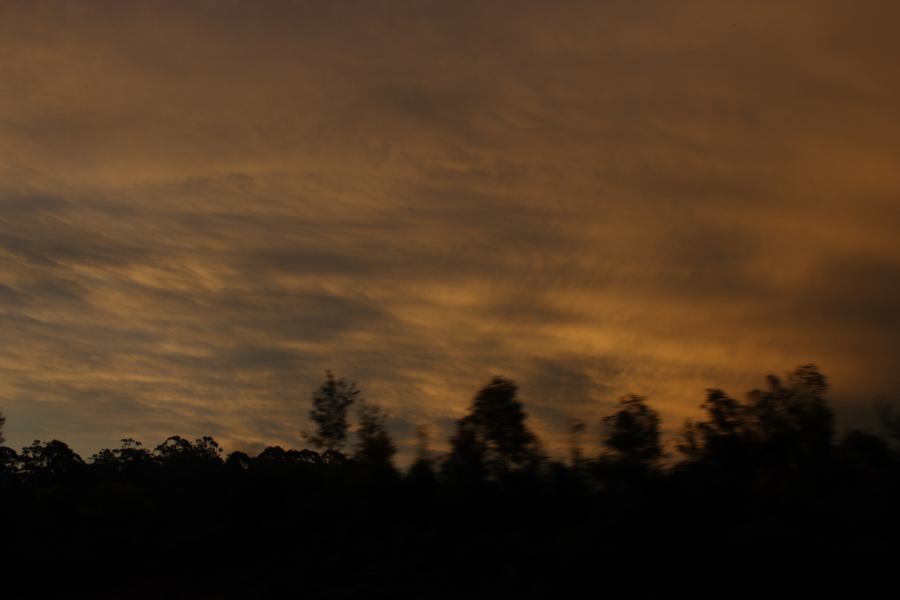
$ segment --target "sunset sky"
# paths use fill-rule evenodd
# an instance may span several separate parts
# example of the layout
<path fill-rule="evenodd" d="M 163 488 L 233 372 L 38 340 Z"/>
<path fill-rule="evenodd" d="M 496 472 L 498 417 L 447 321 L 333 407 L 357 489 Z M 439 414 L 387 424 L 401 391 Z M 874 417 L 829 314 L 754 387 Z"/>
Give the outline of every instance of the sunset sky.
<path fill-rule="evenodd" d="M 497 373 L 516 379 L 534 425 L 551 452 L 562 451 L 569 415 L 595 422 L 625 392 L 645 394 L 672 431 L 697 412 L 706 387 L 724 387 L 736 395 L 802 363 L 816 362 L 833 382 L 832 396 L 844 423 L 866 422 L 875 400 L 900 398 L 900 7 L 897 1 L 449 1 L 112 1 L 0 1 L 0 403 L 8 446 L 59 438 L 86 455 L 131 436 L 153 446 L 170 435 L 212 435 L 229 450 L 257 451 L 269 443 L 302 448 L 310 394 L 330 367 L 391 411 L 393 433 L 406 445 L 417 423 L 432 422 L 438 449 L 478 389 Z"/>

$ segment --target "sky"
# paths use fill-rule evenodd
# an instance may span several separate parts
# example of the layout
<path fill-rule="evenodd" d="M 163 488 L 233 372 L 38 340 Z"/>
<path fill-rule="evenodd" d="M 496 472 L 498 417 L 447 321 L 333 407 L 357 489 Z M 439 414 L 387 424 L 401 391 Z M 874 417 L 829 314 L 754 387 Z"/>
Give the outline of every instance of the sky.
<path fill-rule="evenodd" d="M 303 447 L 311 394 L 329 368 L 390 411 L 392 431 L 407 454 L 416 424 L 430 423 L 439 450 L 478 389 L 496 374 L 515 379 L 532 424 L 550 452 L 562 452 L 571 416 L 595 425 L 623 393 L 645 394 L 673 436 L 684 419 L 698 416 L 706 387 L 722 387 L 737 396 L 803 363 L 817 363 L 832 382 L 831 398 L 845 424 L 867 423 L 875 402 L 895 399 L 900 385 L 900 119 L 900 4 L 893 1 L 461 1 L 0 1 L 0 403 L 8 446 L 59 438 L 86 456 L 130 436 L 152 447 L 171 435 L 213 435 L 228 450 L 257 451 L 268 445 Z"/>

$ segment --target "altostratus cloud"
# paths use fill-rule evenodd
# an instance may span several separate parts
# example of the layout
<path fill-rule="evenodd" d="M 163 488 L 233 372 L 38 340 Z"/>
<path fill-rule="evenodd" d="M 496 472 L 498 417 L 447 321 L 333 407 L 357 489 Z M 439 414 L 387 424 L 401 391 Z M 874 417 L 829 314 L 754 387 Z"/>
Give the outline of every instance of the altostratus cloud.
<path fill-rule="evenodd" d="M 568 414 L 597 418 L 621 392 L 646 393 L 673 426 L 694 413 L 706 386 L 725 386 L 738 394 L 767 373 L 815 360 L 832 376 L 842 408 L 849 413 L 896 388 L 900 297 L 900 192 L 896 18 L 895 3 L 785 3 L 276 2 L 88 3 L 66 6 L 6 2 L 0 9 L 0 407 L 7 414 L 10 444 L 58 436 L 86 453 L 129 435 L 153 443 L 170 434 L 213 434 L 233 449 L 299 443 L 310 393 L 327 367 L 358 381 L 370 397 L 390 407 L 401 438 L 419 421 L 434 421 L 442 436 L 480 385 L 496 372 L 514 377 L 550 448 L 559 446 Z"/>

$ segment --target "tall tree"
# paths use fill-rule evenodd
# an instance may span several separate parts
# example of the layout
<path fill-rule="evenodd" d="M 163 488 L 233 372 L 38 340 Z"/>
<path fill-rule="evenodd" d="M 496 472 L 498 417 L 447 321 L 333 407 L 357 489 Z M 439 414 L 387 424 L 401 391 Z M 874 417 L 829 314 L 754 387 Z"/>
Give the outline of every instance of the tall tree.
<path fill-rule="evenodd" d="M 0 445 L 3 445 L 5 443 L 5 439 L 3 435 L 3 428 L 5 425 L 6 420 L 2 413 L 0 413 Z"/>
<path fill-rule="evenodd" d="M 469 414 L 458 421 L 456 434 L 451 439 L 452 450 L 446 465 L 449 469 L 465 474 L 466 479 L 480 478 L 484 475 L 495 479 L 508 472 L 536 465 L 541 456 L 539 440 L 526 424 L 527 417 L 522 404 L 517 399 L 517 385 L 511 380 L 501 377 L 494 377 L 474 398 Z"/>
<path fill-rule="evenodd" d="M 313 407 L 309 414 L 310 418 L 316 426 L 316 431 L 312 434 L 304 434 L 307 440 L 316 447 L 331 453 L 341 451 L 346 441 L 349 426 L 347 416 L 349 407 L 356 401 L 360 399 L 361 392 L 353 382 L 340 378 L 336 378 L 330 370 L 326 372 L 326 379 L 312 395 Z"/>
<path fill-rule="evenodd" d="M 622 397 L 619 401 L 616 411 L 602 419 L 602 433 L 601 442 L 614 459 L 623 463 L 639 465 L 650 465 L 656 462 L 662 455 L 659 426 L 660 420 L 658 413 L 647 405 L 644 397 L 632 394 Z"/>

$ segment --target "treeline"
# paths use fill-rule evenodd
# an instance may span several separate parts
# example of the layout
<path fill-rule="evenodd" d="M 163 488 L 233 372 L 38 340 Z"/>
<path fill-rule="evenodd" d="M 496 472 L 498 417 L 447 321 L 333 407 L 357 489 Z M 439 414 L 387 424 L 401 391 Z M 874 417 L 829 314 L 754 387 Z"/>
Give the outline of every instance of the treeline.
<path fill-rule="evenodd" d="M 707 390 L 701 418 L 683 426 L 672 458 L 661 442 L 659 414 L 640 396 L 626 395 L 600 424 L 603 452 L 591 457 L 581 447 L 587 424 L 573 418 L 569 454 L 565 459 L 548 457 L 530 426 L 514 381 L 497 376 L 479 391 L 451 436 L 449 453 L 430 453 L 427 427 L 419 428 L 417 459 L 403 472 L 393 464 L 397 448 L 387 429 L 388 413 L 365 399 L 356 385 L 329 372 L 311 398 L 309 449 L 267 448 L 254 457 L 238 451 L 226 455 L 210 436 L 191 441 L 175 436 L 150 450 L 131 438 L 84 461 L 62 441 L 36 442 L 20 451 L 0 447 L 0 502 L 4 563 L 28 582 L 29 594 L 40 598 L 66 583 L 70 596 L 159 598 L 354 597 L 550 596 L 580 592 L 646 597 L 694 596 L 767 597 L 774 595 L 873 591 L 891 583 L 900 523 L 900 418 L 885 410 L 883 435 L 855 429 L 838 437 L 825 376 L 813 365 L 803 365 L 784 378 L 768 376 L 765 386 L 738 400 L 719 390 Z"/>

